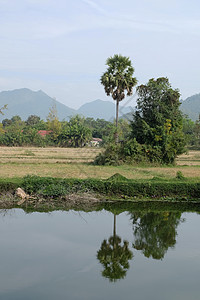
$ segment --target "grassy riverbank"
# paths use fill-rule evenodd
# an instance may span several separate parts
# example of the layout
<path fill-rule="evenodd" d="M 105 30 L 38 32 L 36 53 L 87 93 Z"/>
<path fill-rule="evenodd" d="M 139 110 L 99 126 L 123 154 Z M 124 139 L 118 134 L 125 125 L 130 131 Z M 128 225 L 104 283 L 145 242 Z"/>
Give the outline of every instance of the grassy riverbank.
<path fill-rule="evenodd" d="M 23 188 L 27 195 L 26 203 L 30 200 L 30 203 L 36 202 L 44 200 L 44 202 L 61 203 L 65 205 L 71 202 L 96 202 L 106 202 L 112 200 L 119 201 L 154 201 L 173 202 L 178 201 L 189 202 L 196 201 L 200 202 L 200 180 L 194 179 L 182 178 L 180 175 L 174 179 L 164 180 L 165 179 L 155 177 L 150 180 L 136 180 L 128 179 L 118 174 L 117 174 L 106 180 L 98 179 L 75 179 L 32 176 L 27 176 L 23 178 L 3 180 L 0 180 L 0 192 L 2 196 L 7 194 L 14 195 L 17 187 Z M 11 197 L 12 201 L 16 202 L 15 198 Z"/>
<path fill-rule="evenodd" d="M 35 197 L 35 206 L 42 198 L 45 205 L 47 199 L 51 199 L 52 204 L 56 205 L 60 202 L 64 208 L 67 202 L 77 202 L 77 194 L 81 200 L 82 194 L 86 195 L 82 199 L 83 202 L 102 202 L 111 199 L 127 201 L 171 201 L 182 201 L 189 202 L 193 200 L 200 201 L 200 151 L 191 151 L 187 154 L 183 155 L 177 159 L 177 165 L 173 166 L 139 165 L 107 166 L 95 166 L 91 164 L 94 157 L 102 150 L 90 148 L 75 149 L 69 148 L 34 148 L 14 147 L 10 148 L 4 147 L 0 147 L 0 193 L 4 199 L 2 203 L 11 200 L 12 205 L 16 205 L 18 201 L 14 195 L 17 188 L 20 187 L 24 189 L 26 193 Z M 123 176 L 112 177 L 115 173 L 119 173 Z"/>

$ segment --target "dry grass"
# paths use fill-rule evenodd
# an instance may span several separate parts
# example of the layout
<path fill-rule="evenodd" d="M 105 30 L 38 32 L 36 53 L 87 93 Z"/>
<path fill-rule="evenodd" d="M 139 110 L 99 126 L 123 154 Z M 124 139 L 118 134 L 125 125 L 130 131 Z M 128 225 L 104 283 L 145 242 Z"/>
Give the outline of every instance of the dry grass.
<path fill-rule="evenodd" d="M 115 166 L 95 166 L 89 163 L 93 161 L 94 157 L 102 150 L 95 148 L 83 148 L 79 149 L 67 148 L 46 148 L 4 147 L 0 147 L 0 178 L 22 177 L 28 174 L 42 176 L 47 176 L 67 178 L 107 178 L 118 172 L 128 178 L 138 179 L 141 178 L 146 179 L 158 176 L 165 178 L 170 178 L 176 176 L 177 171 L 181 171 L 185 177 L 200 177 L 200 151 L 191 151 L 186 155 L 184 154 L 177 159 L 177 166 L 167 167 L 139 166 L 131 166 L 129 165 L 113 167 Z"/>
<path fill-rule="evenodd" d="M 78 148 L 80 149 L 72 148 L 43 148 L 9 147 L 0 147 L 0 163 L 39 163 L 68 163 L 72 162 L 76 163 L 85 162 L 89 162 L 93 161 L 94 157 L 101 151 L 97 148 Z"/>
<path fill-rule="evenodd" d="M 189 151 L 188 153 L 184 154 L 179 157 L 178 156 L 177 163 L 179 165 L 193 166 L 197 165 L 195 166 L 200 166 L 200 151 Z"/>

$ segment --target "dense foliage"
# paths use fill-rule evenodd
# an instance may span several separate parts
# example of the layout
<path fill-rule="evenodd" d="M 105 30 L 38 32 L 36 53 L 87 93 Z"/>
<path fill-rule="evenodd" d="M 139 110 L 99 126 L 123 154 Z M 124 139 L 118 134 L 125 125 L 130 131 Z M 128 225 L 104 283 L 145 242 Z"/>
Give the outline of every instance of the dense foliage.
<path fill-rule="evenodd" d="M 182 120 L 183 119 L 181 111 L 179 109 L 180 103 L 179 99 L 180 95 L 178 90 L 172 88 L 167 78 L 160 78 L 156 79 L 150 79 L 146 85 L 142 85 L 137 88 L 137 93 L 138 95 L 136 111 L 133 116 L 133 120 L 131 123 L 132 132 L 131 133 L 131 137 L 136 139 L 137 142 L 142 145 L 147 145 L 149 152 L 153 151 L 158 161 L 166 163 L 173 163 L 176 156 L 184 152 L 185 138 L 182 129 L 183 125 Z"/>
<path fill-rule="evenodd" d="M 199 119 L 196 121 L 195 122 L 190 119 L 186 116 L 183 119 L 183 131 L 186 137 L 186 141 L 188 146 L 191 147 L 199 149 L 200 147 L 200 116 L 199 114 Z"/>
<path fill-rule="evenodd" d="M 178 90 L 172 88 L 167 78 L 159 78 L 157 79 L 150 79 L 146 85 L 142 85 L 137 88 L 138 97 L 136 110 L 133 115 L 133 119 L 131 122 L 131 133 L 127 139 L 118 145 L 110 145 L 106 148 L 105 152 L 100 154 L 95 161 L 96 164 L 118 164 L 126 162 L 128 163 L 145 161 L 146 162 L 152 162 L 168 164 L 174 163 L 176 157 L 185 151 L 186 140 L 183 131 L 183 116 L 179 109 L 180 103 L 179 99 L 180 95 Z"/>
<path fill-rule="evenodd" d="M 57 117 L 56 109 L 55 107 L 51 109 L 46 122 L 42 120 L 37 115 L 30 115 L 25 122 L 18 116 L 14 116 L 10 119 L 4 119 L 0 125 L 0 145 L 11 146 L 37 146 L 42 147 L 49 146 L 72 147 L 82 147 L 86 145 L 90 145 L 91 138 L 97 138 L 102 139 L 101 145 L 114 141 L 115 126 L 114 122 L 110 122 L 103 119 L 84 118 L 78 115 L 70 118 L 70 120 L 60 122 Z M 130 132 L 130 128 L 127 120 L 119 119 L 120 128 L 119 133 L 120 139 L 126 138 Z M 44 134 L 40 133 L 45 130 Z"/>

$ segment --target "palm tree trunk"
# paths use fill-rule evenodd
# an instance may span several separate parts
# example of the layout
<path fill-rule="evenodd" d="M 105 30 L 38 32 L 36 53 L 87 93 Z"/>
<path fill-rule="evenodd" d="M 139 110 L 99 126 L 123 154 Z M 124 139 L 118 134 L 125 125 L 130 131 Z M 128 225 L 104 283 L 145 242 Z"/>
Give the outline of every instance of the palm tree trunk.
<path fill-rule="evenodd" d="M 115 141 L 116 145 L 119 141 L 118 132 L 118 122 L 119 108 L 119 101 L 117 98 L 116 103 L 116 126 Z"/>

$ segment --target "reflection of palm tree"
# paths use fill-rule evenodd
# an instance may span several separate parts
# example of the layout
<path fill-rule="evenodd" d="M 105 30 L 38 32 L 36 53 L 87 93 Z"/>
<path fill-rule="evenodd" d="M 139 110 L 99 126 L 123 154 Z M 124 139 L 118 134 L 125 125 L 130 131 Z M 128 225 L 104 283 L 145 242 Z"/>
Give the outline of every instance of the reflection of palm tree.
<path fill-rule="evenodd" d="M 176 243 L 176 236 L 177 234 L 176 229 L 180 222 L 181 213 L 177 213 L 161 212 L 159 213 L 151 212 L 149 213 L 132 213 L 131 218 L 133 221 L 133 229 L 135 240 L 133 244 L 133 247 L 138 250 L 141 250 L 143 254 L 147 257 L 151 257 L 155 259 L 162 259 L 166 253 L 169 247 L 174 247 Z"/>
<path fill-rule="evenodd" d="M 131 251 L 129 250 L 128 245 L 129 244 L 127 241 L 123 241 L 123 244 L 121 244 L 121 239 L 120 237 L 116 235 L 116 215 L 114 215 L 114 226 L 113 235 L 109 239 L 102 242 L 100 250 L 97 253 L 97 257 L 102 265 L 104 266 L 104 270 L 102 271 L 102 275 L 107 278 L 112 282 L 125 277 L 126 273 L 129 268 L 129 260 L 132 259 L 133 255 Z"/>

